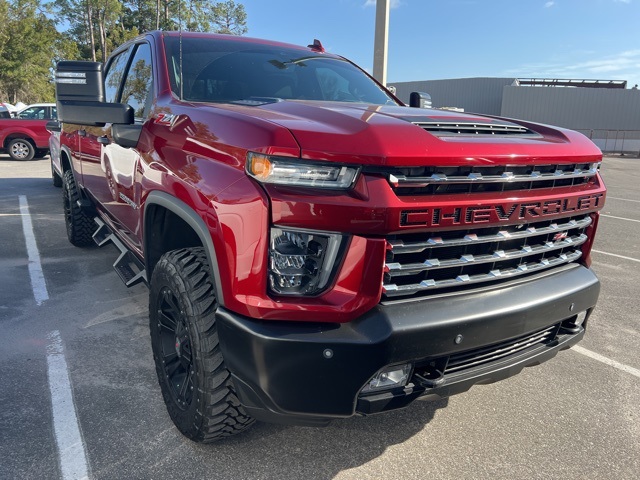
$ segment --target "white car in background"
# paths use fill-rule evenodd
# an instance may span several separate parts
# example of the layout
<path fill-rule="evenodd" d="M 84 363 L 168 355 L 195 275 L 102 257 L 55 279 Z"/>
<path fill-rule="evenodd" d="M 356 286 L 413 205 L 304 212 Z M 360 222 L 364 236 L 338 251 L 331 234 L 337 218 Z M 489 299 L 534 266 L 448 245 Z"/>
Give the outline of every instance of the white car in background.
<path fill-rule="evenodd" d="M 39 103 L 37 104 L 32 104 L 27 106 L 13 114 L 13 118 L 42 120 L 57 120 L 57 107 L 55 103 Z"/>
<path fill-rule="evenodd" d="M 0 118 L 12 118 L 17 109 L 15 106 L 9 103 L 0 102 Z"/>

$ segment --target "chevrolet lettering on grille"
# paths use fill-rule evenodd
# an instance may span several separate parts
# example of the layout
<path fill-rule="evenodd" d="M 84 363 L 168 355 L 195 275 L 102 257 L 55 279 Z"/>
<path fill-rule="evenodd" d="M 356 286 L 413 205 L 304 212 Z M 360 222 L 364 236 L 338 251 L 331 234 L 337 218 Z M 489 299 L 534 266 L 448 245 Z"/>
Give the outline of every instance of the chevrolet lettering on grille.
<path fill-rule="evenodd" d="M 411 226 L 444 227 L 470 225 L 487 223 L 509 223 L 525 221 L 533 221 L 548 216 L 555 216 L 567 213 L 580 212 L 598 209 L 604 203 L 604 193 L 598 193 L 576 197 L 548 200 L 544 201 L 500 204 L 492 205 L 480 205 L 456 207 L 440 207 L 428 209 L 413 210 L 406 210 L 401 213 L 400 226 Z"/>

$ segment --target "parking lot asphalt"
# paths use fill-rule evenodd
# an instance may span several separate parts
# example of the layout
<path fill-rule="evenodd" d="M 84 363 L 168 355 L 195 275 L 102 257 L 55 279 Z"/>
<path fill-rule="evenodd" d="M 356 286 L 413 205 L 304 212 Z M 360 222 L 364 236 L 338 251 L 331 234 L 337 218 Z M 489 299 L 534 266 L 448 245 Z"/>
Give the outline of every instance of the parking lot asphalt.
<path fill-rule="evenodd" d="M 117 253 L 113 247 L 77 249 L 67 241 L 62 213 L 61 191 L 51 184 L 49 159 L 18 163 L 0 155 L 0 447 L 0 479 L 40 479 L 73 478 L 74 473 L 62 468 L 61 456 L 73 451 L 84 452 L 88 477 L 99 479 L 198 478 L 221 479 L 537 479 L 636 479 L 640 477 L 640 279 L 640 158 L 607 157 L 602 169 L 609 191 L 593 253 L 593 268 L 602 281 L 601 297 L 580 348 L 561 352 L 555 359 L 502 382 L 474 387 L 468 392 L 437 403 L 417 402 L 403 410 L 377 416 L 339 421 L 320 429 L 258 424 L 242 435 L 211 445 L 198 445 L 184 438 L 169 421 L 157 383 L 150 347 L 146 287 L 125 288 L 111 267 Z M 54 408 L 66 405 L 79 426 L 78 444 L 59 450 L 59 426 L 54 426 Z M 74 405 L 61 394 L 52 357 L 63 350 Z M 34 260 L 25 223 L 26 216 L 30 219 L 42 271 L 41 279 L 33 283 Z M 44 285 L 47 298 L 39 300 L 33 292 Z"/>

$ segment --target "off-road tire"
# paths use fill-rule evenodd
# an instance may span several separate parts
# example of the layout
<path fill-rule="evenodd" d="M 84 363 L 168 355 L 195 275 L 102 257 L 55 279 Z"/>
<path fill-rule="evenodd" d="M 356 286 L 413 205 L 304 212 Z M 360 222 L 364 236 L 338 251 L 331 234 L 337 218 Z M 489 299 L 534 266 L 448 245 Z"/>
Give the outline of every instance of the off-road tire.
<path fill-rule="evenodd" d="M 56 171 L 53 165 L 53 161 L 51 161 L 51 165 L 52 181 L 54 187 L 62 187 L 62 178 Z"/>
<path fill-rule="evenodd" d="M 62 188 L 63 206 L 67 235 L 71 244 L 78 247 L 84 247 L 95 244 L 92 237 L 93 232 L 96 228 L 95 222 L 83 212 L 78 203 L 81 197 L 71 169 L 64 172 L 62 183 Z"/>
<path fill-rule="evenodd" d="M 229 372 L 226 368 L 219 343 L 215 315 L 218 306 L 206 255 L 203 248 L 188 248 L 171 251 L 163 255 L 155 267 L 151 278 L 149 302 L 151 342 L 157 374 L 164 400 L 169 414 L 176 427 L 187 437 L 197 442 L 209 443 L 241 432 L 250 426 L 254 421 L 246 412 L 237 398 Z"/>
<path fill-rule="evenodd" d="M 24 138 L 14 138 L 8 143 L 7 147 L 7 151 L 9 155 L 13 160 L 22 161 L 28 161 L 34 158 L 35 153 L 35 149 L 32 143 L 28 140 Z"/>

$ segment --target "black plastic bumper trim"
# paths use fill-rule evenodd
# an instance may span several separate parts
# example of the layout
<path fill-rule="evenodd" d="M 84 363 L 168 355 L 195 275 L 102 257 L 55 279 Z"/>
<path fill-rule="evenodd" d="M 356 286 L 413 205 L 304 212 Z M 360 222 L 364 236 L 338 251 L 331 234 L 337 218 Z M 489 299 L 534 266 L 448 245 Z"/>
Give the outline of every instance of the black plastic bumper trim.
<path fill-rule="evenodd" d="M 331 419 L 403 407 L 419 396 L 439 398 L 466 390 L 474 384 L 491 382 L 512 376 L 527 366 L 543 362 L 581 339 L 585 331 L 571 333 L 561 330 L 557 342 L 529 350 L 502 362 L 450 376 L 446 382 L 431 389 L 415 386 L 396 392 L 359 398 L 359 391 L 377 371 L 387 365 L 428 360 L 474 349 L 520 337 L 570 318 L 577 313 L 590 310 L 595 306 L 600 288 L 599 281 L 590 269 L 579 266 L 558 273 L 509 286 L 446 298 L 437 298 L 390 305 L 380 305 L 352 322 L 341 324 L 327 324 L 258 320 L 240 316 L 220 307 L 217 317 L 220 342 L 227 367 L 231 371 L 239 398 L 251 414 L 258 420 L 320 426 Z"/>

